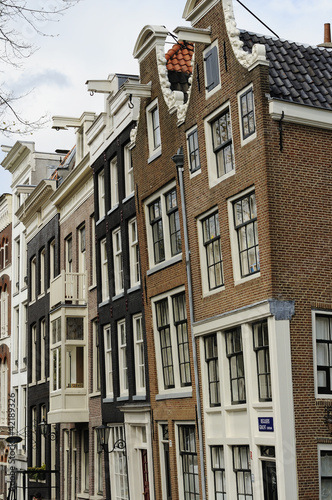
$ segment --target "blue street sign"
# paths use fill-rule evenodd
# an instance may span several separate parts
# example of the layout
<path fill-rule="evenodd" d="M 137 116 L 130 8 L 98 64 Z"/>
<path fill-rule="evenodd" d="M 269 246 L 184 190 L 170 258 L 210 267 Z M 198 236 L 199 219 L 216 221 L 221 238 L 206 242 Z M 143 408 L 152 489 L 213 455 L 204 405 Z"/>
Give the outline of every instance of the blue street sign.
<path fill-rule="evenodd" d="M 259 431 L 264 432 L 273 432 L 274 430 L 274 428 L 273 417 L 258 417 L 258 423 Z"/>

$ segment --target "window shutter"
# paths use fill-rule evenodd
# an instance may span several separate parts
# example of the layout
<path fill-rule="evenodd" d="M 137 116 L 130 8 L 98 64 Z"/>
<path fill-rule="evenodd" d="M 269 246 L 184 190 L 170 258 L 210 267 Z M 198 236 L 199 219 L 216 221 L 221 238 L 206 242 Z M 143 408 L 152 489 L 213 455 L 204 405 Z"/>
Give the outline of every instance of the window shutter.
<path fill-rule="evenodd" d="M 206 81 L 206 91 L 210 91 L 217 86 L 220 82 L 219 70 L 218 51 L 216 45 L 208 51 L 204 60 L 205 61 Z"/>

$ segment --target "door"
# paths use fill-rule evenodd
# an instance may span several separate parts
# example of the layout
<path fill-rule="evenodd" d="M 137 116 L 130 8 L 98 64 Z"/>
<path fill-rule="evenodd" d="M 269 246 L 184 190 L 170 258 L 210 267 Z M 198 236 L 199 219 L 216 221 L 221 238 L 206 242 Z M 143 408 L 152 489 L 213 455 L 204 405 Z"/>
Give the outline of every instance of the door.
<path fill-rule="evenodd" d="M 278 500 L 277 487 L 276 462 L 272 461 L 262 461 L 263 480 L 264 490 L 264 500 Z"/>
<path fill-rule="evenodd" d="M 148 463 L 147 450 L 141 450 L 142 462 L 143 485 L 143 487 L 144 491 L 143 492 L 144 500 L 150 500 L 149 487 L 148 465 Z"/>

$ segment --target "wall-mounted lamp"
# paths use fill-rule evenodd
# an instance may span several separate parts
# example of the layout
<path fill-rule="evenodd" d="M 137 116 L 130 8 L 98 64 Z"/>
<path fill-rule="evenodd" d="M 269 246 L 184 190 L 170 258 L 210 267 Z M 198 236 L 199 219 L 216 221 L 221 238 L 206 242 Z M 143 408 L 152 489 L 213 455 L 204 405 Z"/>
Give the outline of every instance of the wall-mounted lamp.
<path fill-rule="evenodd" d="M 41 434 L 44 438 L 48 437 L 51 439 L 49 440 L 55 441 L 56 439 L 56 432 L 54 431 L 49 431 L 49 425 L 45 420 L 45 418 L 43 418 L 43 420 L 37 425 L 39 425 L 39 429 Z"/>
<path fill-rule="evenodd" d="M 95 429 L 97 433 L 97 441 L 98 453 L 101 453 L 103 451 L 107 452 L 108 447 L 108 443 L 110 431 L 110 427 L 106 426 L 103 424 L 99 426 L 95 428 Z M 121 439 L 118 439 L 114 444 L 112 450 L 108 451 L 108 453 L 112 453 L 116 450 L 122 450 L 125 454 L 126 448 L 126 444 L 125 440 Z"/>

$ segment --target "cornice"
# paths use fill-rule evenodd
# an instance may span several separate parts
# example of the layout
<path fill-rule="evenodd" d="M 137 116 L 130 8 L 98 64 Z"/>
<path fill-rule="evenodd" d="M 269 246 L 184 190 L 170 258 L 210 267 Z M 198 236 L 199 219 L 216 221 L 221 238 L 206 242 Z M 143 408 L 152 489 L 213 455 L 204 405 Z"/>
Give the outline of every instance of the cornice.
<path fill-rule="evenodd" d="M 277 120 L 281 119 L 286 122 L 332 130 L 332 111 L 320 108 L 298 104 L 270 98 L 269 101 L 269 112 L 272 119 Z"/>
<path fill-rule="evenodd" d="M 44 204 L 49 201 L 52 194 L 56 189 L 56 181 L 48 179 L 40 182 L 34 190 L 23 203 L 17 211 L 16 215 L 21 222 L 27 227 L 27 224 L 29 220 L 36 215 L 36 212 L 41 209 Z"/>
<path fill-rule="evenodd" d="M 74 195 L 75 191 L 79 189 L 92 175 L 92 171 L 90 167 L 90 154 L 88 153 L 76 167 L 72 171 L 66 178 L 52 196 L 51 199 L 58 208 L 61 208 L 66 202 L 69 199 Z"/>

